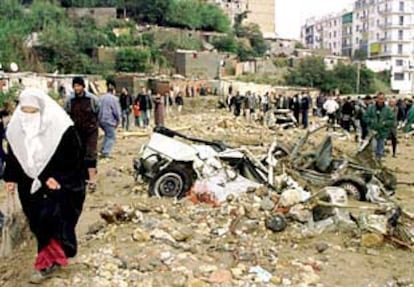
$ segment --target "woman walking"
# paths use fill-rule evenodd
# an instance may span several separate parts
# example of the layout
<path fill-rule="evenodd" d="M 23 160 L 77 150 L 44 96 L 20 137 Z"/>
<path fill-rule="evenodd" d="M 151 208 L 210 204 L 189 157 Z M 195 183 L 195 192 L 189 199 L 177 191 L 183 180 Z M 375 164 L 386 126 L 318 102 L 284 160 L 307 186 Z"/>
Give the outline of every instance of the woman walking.
<path fill-rule="evenodd" d="M 154 111 L 154 119 L 155 127 L 162 127 L 164 126 L 165 112 L 164 100 L 162 96 L 159 93 L 155 96 L 154 101 L 155 106 Z"/>
<path fill-rule="evenodd" d="M 38 254 L 34 265 L 35 271 L 29 281 L 34 284 L 39 284 L 49 277 L 60 267 L 68 265 L 68 258 L 77 255 L 77 243 L 75 228 L 82 210 L 85 197 L 85 176 L 81 146 L 79 138 L 72 121 L 60 106 L 42 91 L 37 89 L 25 89 L 20 96 L 18 106 L 12 117 L 7 129 L 6 136 L 9 143 L 4 178 L 8 192 L 13 192 L 17 188 L 23 210 L 29 222 L 30 228 L 37 240 Z"/>

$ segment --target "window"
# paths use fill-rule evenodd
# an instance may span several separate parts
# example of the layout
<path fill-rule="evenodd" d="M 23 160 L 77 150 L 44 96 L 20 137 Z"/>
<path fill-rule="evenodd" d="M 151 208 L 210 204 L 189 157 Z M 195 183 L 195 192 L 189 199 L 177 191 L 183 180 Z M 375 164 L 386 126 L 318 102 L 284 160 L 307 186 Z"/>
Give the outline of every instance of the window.
<path fill-rule="evenodd" d="M 387 53 L 388 51 L 388 45 L 384 45 L 384 53 Z"/>
<path fill-rule="evenodd" d="M 396 66 L 403 66 L 403 60 L 401 59 L 397 59 L 396 62 Z"/>
<path fill-rule="evenodd" d="M 404 79 L 404 73 L 394 73 L 394 80 L 397 81 L 403 81 Z"/>
<path fill-rule="evenodd" d="M 399 10 L 400 12 L 404 12 L 404 3 L 405 2 L 401 1 L 399 3 Z"/>
<path fill-rule="evenodd" d="M 399 40 L 401 40 L 402 41 L 404 37 L 404 35 L 403 30 L 399 30 L 398 32 L 398 36 Z"/>
<path fill-rule="evenodd" d="M 335 30 L 334 32 L 334 36 L 336 39 L 337 35 L 337 32 Z"/>
<path fill-rule="evenodd" d="M 400 16 L 399 19 L 399 25 L 402 26 L 404 25 L 404 16 Z"/>
<path fill-rule="evenodd" d="M 403 45 L 399 44 L 398 47 L 398 54 L 401 54 L 399 55 L 403 54 Z"/>

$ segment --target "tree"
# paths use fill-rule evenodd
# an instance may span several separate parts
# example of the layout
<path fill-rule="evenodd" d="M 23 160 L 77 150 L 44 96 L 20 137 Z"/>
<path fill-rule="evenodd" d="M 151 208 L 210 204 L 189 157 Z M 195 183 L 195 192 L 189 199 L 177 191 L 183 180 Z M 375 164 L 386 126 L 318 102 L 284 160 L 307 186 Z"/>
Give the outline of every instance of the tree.
<path fill-rule="evenodd" d="M 337 80 L 336 83 L 337 87 L 340 91 L 341 93 L 346 94 L 350 94 L 354 93 L 356 89 L 357 75 L 357 68 L 353 65 L 347 65 L 340 63 L 334 68 L 333 73 L 333 74 Z"/>
<path fill-rule="evenodd" d="M 219 37 L 214 39 L 213 42 L 214 47 L 219 51 L 226 52 L 237 53 L 238 47 L 238 45 L 234 35 L 228 35 L 224 37 Z"/>
<path fill-rule="evenodd" d="M 124 3 L 126 9 L 131 11 L 133 18 L 137 20 L 151 24 L 165 25 L 167 22 L 167 17 L 170 12 L 172 1 L 170 0 L 150 0 L 152 1 L 144 0 L 125 0 Z"/>
<path fill-rule="evenodd" d="M 295 45 L 295 49 L 305 49 L 304 45 L 300 42 L 296 42 Z"/>
<path fill-rule="evenodd" d="M 253 50 L 256 57 L 260 57 L 264 55 L 267 51 L 269 47 L 265 41 L 262 33 L 259 26 L 256 24 L 249 24 L 246 28 L 246 38 L 248 38 L 250 42 L 250 44 Z"/>
<path fill-rule="evenodd" d="M 200 8 L 200 16 L 202 20 L 201 23 L 202 23 L 201 28 L 207 31 L 214 31 L 226 33 L 231 30 L 230 20 L 226 14 L 217 5 L 209 4 L 203 4 Z"/>
<path fill-rule="evenodd" d="M 323 59 L 319 57 L 306 57 L 298 61 L 300 62 L 297 67 L 295 67 L 287 77 L 287 81 L 289 85 L 305 86 L 312 87 L 322 87 L 323 84 L 326 77 L 326 69 L 325 64 Z"/>
<path fill-rule="evenodd" d="M 119 51 L 116 56 L 116 70 L 122 72 L 145 72 L 149 69 L 148 62 L 150 59 L 150 52 L 147 50 L 140 50 L 133 48 L 124 48 Z"/>
<path fill-rule="evenodd" d="M 38 32 L 42 31 L 46 27 L 51 25 L 60 24 L 67 24 L 66 22 L 67 18 L 64 10 L 60 7 L 55 4 L 57 3 L 41 0 L 35 0 L 32 4 L 30 8 L 30 14 L 29 21 L 33 32 Z"/>
<path fill-rule="evenodd" d="M 167 23 L 173 26 L 184 28 L 199 29 L 202 25 L 202 20 L 203 20 L 200 16 L 200 5 L 196 2 L 192 0 L 176 0 L 172 1 L 169 12 L 167 16 Z"/>
<path fill-rule="evenodd" d="M 355 60 L 362 61 L 366 60 L 368 56 L 367 51 L 366 49 L 358 49 L 356 50 L 355 50 L 353 58 Z"/>

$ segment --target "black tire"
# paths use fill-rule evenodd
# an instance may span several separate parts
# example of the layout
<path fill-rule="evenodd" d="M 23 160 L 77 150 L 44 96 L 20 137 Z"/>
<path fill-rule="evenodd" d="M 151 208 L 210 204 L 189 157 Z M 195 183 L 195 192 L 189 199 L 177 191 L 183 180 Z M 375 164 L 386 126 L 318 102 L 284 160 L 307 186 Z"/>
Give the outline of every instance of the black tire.
<path fill-rule="evenodd" d="M 149 191 L 150 196 L 164 197 L 171 198 L 175 198 L 180 199 L 186 196 L 187 193 L 191 188 L 194 182 L 194 173 L 188 166 L 178 164 L 174 164 L 164 169 L 159 173 L 152 179 L 150 180 Z"/>
<path fill-rule="evenodd" d="M 367 189 L 365 184 L 360 183 L 353 181 L 347 180 L 345 181 L 340 181 L 334 184 L 334 186 L 340 187 L 346 190 L 348 194 L 348 195 L 352 196 L 355 200 L 362 201 L 366 201 L 366 197 Z"/>

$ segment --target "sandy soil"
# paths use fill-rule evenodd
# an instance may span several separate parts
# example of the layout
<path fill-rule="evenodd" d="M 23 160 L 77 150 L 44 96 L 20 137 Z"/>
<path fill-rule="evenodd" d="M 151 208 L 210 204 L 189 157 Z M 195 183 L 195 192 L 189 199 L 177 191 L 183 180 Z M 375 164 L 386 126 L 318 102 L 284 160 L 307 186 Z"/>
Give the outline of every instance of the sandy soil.
<path fill-rule="evenodd" d="M 279 259 L 277 276 L 288 277 L 298 272 L 289 262 L 297 260 L 305 261 L 309 258 L 326 263 L 318 271 L 320 286 L 366 287 L 383 286 L 393 278 L 414 280 L 414 255 L 410 252 L 387 245 L 369 252 L 353 243 L 353 232 L 333 232 L 310 238 L 289 238 L 283 235 L 274 237 Z M 99 212 L 112 203 L 127 204 L 141 201 L 142 195 L 132 192 L 134 181 L 132 175 L 132 160 L 148 137 L 133 137 L 123 138 L 119 137 L 114 153 L 115 159 L 99 162 L 99 190 L 94 194 L 88 195 L 83 213 L 78 228 L 81 256 L 112 243 L 121 254 L 134 254 L 139 257 L 142 252 L 148 252 L 143 246 L 124 240 L 129 237 L 133 227 L 127 224 L 117 229 L 115 239 L 89 240 L 87 233 L 91 225 L 100 221 Z M 188 101 L 183 116 L 168 118 L 168 126 L 173 127 L 193 126 L 189 134 L 203 135 L 207 138 L 218 138 L 226 141 L 233 145 L 238 144 L 268 146 L 273 138 L 271 131 L 258 127 L 240 130 L 237 126 L 218 128 L 216 124 L 224 118 L 232 119 L 227 112 L 214 109 L 215 99 L 204 99 L 200 101 Z M 35 254 L 35 243 L 32 238 L 9 259 L 0 259 L 0 285 L 5 287 L 28 286 L 26 282 L 30 275 Z M 414 181 L 414 144 L 402 140 L 397 158 L 386 157 L 386 165 L 394 170 L 401 181 Z M 399 186 L 396 198 L 407 211 L 414 212 L 414 188 L 409 186 Z M 65 270 L 63 277 L 69 279 L 78 274 L 88 275 L 91 271 L 89 267 L 75 260 L 72 265 Z M 314 246 L 321 242 L 326 242 L 330 246 L 326 252 L 319 254 Z M 43 286 L 60 286 L 47 281 Z M 341 145 L 352 146 L 353 142 L 340 142 Z M 230 283 L 222 286 L 234 286 Z M 75 285 L 61 285 L 62 286 L 83 286 Z M 289 137 L 289 131 L 284 136 Z M 0 195 L 2 201 L 5 195 Z"/>

